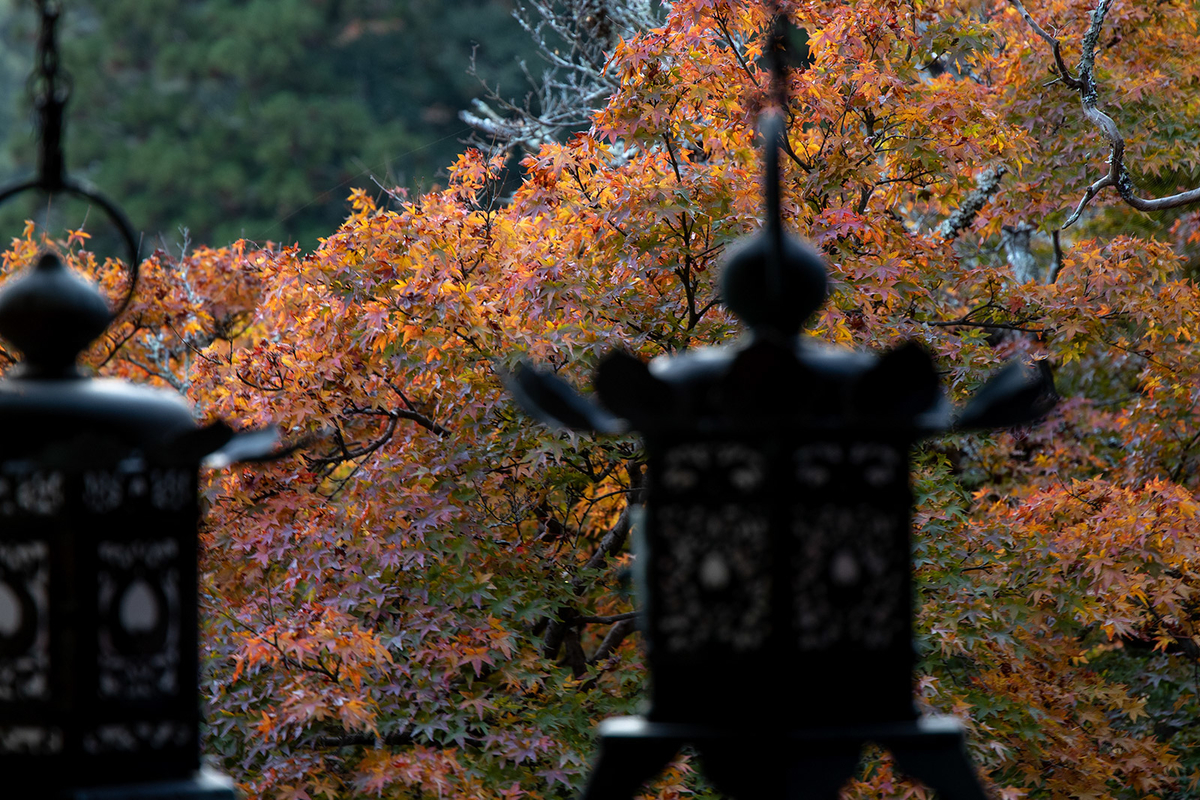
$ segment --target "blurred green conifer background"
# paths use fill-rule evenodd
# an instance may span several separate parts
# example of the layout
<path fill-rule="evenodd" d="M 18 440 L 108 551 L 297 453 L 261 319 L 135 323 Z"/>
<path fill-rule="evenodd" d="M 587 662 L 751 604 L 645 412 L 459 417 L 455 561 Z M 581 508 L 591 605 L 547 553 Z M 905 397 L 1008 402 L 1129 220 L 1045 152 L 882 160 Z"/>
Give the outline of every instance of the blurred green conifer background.
<path fill-rule="evenodd" d="M 437 183 L 471 132 L 457 116 L 483 88 L 470 69 L 474 53 L 478 74 L 510 97 L 522 97 L 527 85 L 518 62 L 523 58 L 540 71 L 530 38 L 511 16 L 511 0 L 64 0 L 60 39 L 63 65 L 74 81 L 67 113 L 67 166 L 71 175 L 88 180 L 116 200 L 148 238 L 142 250 L 181 244 L 185 228 L 191 241 L 220 245 L 239 238 L 314 246 L 345 218 L 349 189 L 397 185 L 418 191 Z M 6 0 L 0 8 L 0 178 L 11 180 L 32 172 L 36 162 L 27 81 L 36 45 L 37 16 L 32 0 Z M 22 219 L 44 215 L 45 199 L 34 196 L 0 210 L 0 230 L 18 234 Z M 58 201 L 60 226 L 78 227 L 88 209 Z M 87 229 L 100 227 L 92 216 Z"/>

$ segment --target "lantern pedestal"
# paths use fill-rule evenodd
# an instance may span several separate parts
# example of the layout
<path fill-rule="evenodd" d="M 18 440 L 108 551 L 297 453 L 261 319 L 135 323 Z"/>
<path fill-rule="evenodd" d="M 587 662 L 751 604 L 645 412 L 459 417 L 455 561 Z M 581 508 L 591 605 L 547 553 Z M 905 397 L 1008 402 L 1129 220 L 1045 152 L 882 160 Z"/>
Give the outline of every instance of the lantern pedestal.
<path fill-rule="evenodd" d="M 87 788 L 74 790 L 63 800 L 237 800 L 238 796 L 231 778 L 206 767 L 200 770 L 190 779 Z"/>
<path fill-rule="evenodd" d="M 600 753 L 582 800 L 627 800 L 635 795 L 642 784 L 659 773 L 684 745 L 694 747 L 703 763 L 703 771 L 721 791 L 741 800 L 763 797 L 834 799 L 857 766 L 863 746 L 871 742 L 891 752 L 900 772 L 934 789 L 942 800 L 988 800 L 966 755 L 962 723 L 950 716 L 929 716 L 912 721 L 791 730 L 780 732 L 756 726 L 742 727 L 653 722 L 640 717 L 613 718 L 600 723 Z"/>

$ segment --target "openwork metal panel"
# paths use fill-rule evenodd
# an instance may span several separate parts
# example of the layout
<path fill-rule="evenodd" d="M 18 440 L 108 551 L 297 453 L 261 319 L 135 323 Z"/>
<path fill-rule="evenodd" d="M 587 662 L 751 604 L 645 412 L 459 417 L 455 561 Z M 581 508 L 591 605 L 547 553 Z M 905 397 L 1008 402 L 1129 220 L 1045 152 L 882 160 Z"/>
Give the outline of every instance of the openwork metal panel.
<path fill-rule="evenodd" d="M 49 549 L 45 541 L 0 541 L 0 701 L 10 702 L 46 699 L 50 690 L 49 612 L 48 599 L 50 576 Z"/>
<path fill-rule="evenodd" d="M 839 645 L 877 651 L 909 640 L 909 623 L 907 454 L 893 443 L 866 440 L 812 442 L 795 448 L 793 459 L 797 503 L 790 508 L 792 606 L 794 642 L 800 651 L 816 651 Z"/>
<path fill-rule="evenodd" d="M 768 459 L 756 449 L 738 442 L 687 441 L 668 446 L 658 460 L 658 468 L 652 475 L 655 502 L 651 507 L 653 549 L 651 553 L 658 643 L 667 652 L 674 654 L 694 653 L 715 647 L 741 652 L 755 651 L 764 646 L 772 631 L 770 549 L 770 510 L 764 503 L 762 494 Z"/>
<path fill-rule="evenodd" d="M 181 606 L 179 563 L 179 542 L 173 539 L 137 539 L 129 541 L 101 541 L 97 547 L 98 578 L 98 607 L 100 626 L 97 630 L 98 658 L 98 696 L 105 699 L 137 700 L 179 695 Z"/>
<path fill-rule="evenodd" d="M 0 769 L 29 768 L 32 757 L 51 770 L 58 764 L 88 770 L 89 780 L 101 782 L 134 774 L 187 774 L 198 766 L 198 712 L 196 700 L 196 476 L 194 468 L 149 465 L 133 456 L 108 466 L 44 469 L 22 459 L 0 464 Z"/>

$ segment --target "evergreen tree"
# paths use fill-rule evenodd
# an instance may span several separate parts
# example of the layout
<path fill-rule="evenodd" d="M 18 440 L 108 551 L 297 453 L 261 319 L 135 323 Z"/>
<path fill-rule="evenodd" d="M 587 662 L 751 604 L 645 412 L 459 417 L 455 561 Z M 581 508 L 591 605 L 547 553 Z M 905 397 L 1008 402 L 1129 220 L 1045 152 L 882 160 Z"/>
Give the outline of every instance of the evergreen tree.
<path fill-rule="evenodd" d="M 479 71 L 507 91 L 520 92 L 519 54 L 528 41 L 505 0 L 463 0 L 459 2 L 356 0 L 111 0 L 92 2 L 65 3 L 60 40 L 63 66 L 73 77 L 73 94 L 67 109 L 67 155 L 70 174 L 89 180 L 117 199 L 150 240 L 179 240 L 183 228 L 193 240 L 217 243 L 243 237 L 315 246 L 319 232 L 330 230 L 346 213 L 345 199 L 352 188 L 378 189 L 371 182 L 427 189 L 460 150 L 469 129 L 455 117 L 483 87 L 469 71 L 474 56 Z M 20 89 L 33 60 L 37 26 L 31 3 L 12 3 L 0 23 L 7 54 L 0 76 L 18 91 L 9 90 L 6 168 L 15 177 L 37 163 L 26 120 L 30 101 Z M 5 210 L 6 228 L 14 229 L 45 201 Z"/>

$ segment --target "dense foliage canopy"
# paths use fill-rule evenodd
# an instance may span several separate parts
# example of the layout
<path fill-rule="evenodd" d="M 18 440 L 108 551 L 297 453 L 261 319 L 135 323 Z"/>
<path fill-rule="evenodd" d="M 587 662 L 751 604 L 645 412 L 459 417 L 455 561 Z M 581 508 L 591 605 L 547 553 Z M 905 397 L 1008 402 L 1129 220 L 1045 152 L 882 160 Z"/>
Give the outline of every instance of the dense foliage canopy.
<path fill-rule="evenodd" d="M 608 69 L 620 82 L 590 131 L 530 155 L 521 188 L 501 202 L 498 159 L 470 151 L 454 164 L 447 189 L 378 203 L 356 190 L 350 217 L 313 252 L 246 245 L 151 255 L 136 302 L 91 356 L 101 370 L 165 382 L 189 394 L 201 413 L 249 426 L 276 423 L 299 448 L 282 461 L 209 476 L 203 537 L 208 746 L 253 798 L 566 797 L 582 782 L 597 720 L 638 709 L 644 677 L 625 584 L 628 518 L 643 478 L 638 441 L 551 433 L 514 410 L 500 379 L 519 357 L 533 357 L 582 387 L 599 353 L 618 344 L 644 358 L 734 338 L 740 329 L 717 301 L 716 274 L 725 245 L 759 225 L 757 112 L 770 102 L 760 58 L 769 16 L 757 2 L 677 0 L 664 25 L 617 42 Z M 809 0 L 782 4 L 807 35 L 807 68 L 791 74 L 783 200 L 788 224 L 824 252 L 835 292 L 808 334 L 842 345 L 877 349 L 914 338 L 936 353 L 949 394 L 959 400 L 1012 355 L 1051 361 L 1063 400 L 1046 423 L 1028 430 L 937 439 L 917 453 L 914 482 L 921 704 L 967 721 L 973 758 L 1000 797 L 1200 797 L 1200 513 L 1197 337 L 1200 295 L 1187 261 L 1200 241 L 1200 218 L 1185 205 L 1147 215 L 1130 209 L 1133 199 L 1187 188 L 1200 170 L 1200 40 L 1193 1 L 1030 0 L 1028 8 L 1001 0 Z M 850 797 L 912 797 L 884 755 L 869 753 Z M 647 792 L 662 799 L 707 790 L 686 753 Z M 9 270 L 32 260 L 39 237 L 31 226 L 4 257 Z M 1111 118 L 1123 149 L 1098 124 L 1097 110 Z M 81 233 L 61 245 L 86 261 Z M 1054 37 L 1069 73 L 1055 74 Z M 120 269 L 99 266 L 115 290 Z"/>

